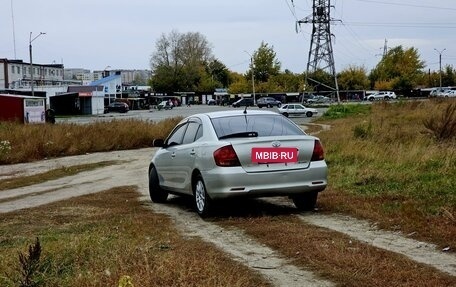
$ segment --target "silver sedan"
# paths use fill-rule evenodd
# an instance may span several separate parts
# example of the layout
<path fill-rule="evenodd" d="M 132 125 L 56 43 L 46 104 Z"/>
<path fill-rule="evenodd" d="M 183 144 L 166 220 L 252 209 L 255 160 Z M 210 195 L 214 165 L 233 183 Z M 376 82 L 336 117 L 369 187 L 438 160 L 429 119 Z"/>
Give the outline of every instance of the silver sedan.
<path fill-rule="evenodd" d="M 304 106 L 301 104 L 287 104 L 278 108 L 279 113 L 287 117 L 292 116 L 300 116 L 305 115 L 308 117 L 312 117 L 312 116 L 317 114 L 319 110 L 312 108 L 308 108 Z"/>
<path fill-rule="evenodd" d="M 197 114 L 185 118 L 177 125 L 166 139 L 156 139 L 153 145 L 161 148 L 153 156 L 148 170 L 150 196 L 153 202 L 162 203 L 166 201 L 169 193 L 181 195 L 190 195 L 194 197 L 196 210 L 201 217 L 209 215 L 214 201 L 228 198 L 245 197 L 290 196 L 297 207 L 302 210 L 312 210 L 316 204 L 318 193 L 327 187 L 327 167 L 322 146 L 319 139 L 308 135 L 289 119 L 275 112 L 245 109 Z"/>

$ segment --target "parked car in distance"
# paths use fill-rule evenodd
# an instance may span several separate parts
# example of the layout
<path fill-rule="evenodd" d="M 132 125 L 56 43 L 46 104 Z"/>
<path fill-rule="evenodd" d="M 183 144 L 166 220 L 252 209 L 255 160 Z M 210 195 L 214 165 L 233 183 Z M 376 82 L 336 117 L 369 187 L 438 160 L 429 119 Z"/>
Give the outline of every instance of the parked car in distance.
<path fill-rule="evenodd" d="M 257 100 L 257 104 L 258 108 L 262 108 L 265 107 L 270 108 L 275 107 L 273 106 L 279 107 L 282 105 L 281 101 L 279 101 L 272 97 L 263 97 Z"/>
<path fill-rule="evenodd" d="M 232 104 L 232 107 L 249 106 L 254 106 L 254 102 L 252 98 L 242 98 L 236 101 Z"/>
<path fill-rule="evenodd" d="M 278 110 L 280 114 L 284 115 L 285 117 L 294 116 L 302 116 L 304 115 L 308 117 L 312 117 L 314 115 L 318 113 L 318 110 L 313 108 L 308 108 L 300 104 L 287 104 L 282 106 L 278 109 Z"/>
<path fill-rule="evenodd" d="M 325 103 L 329 103 L 331 102 L 331 98 L 325 96 L 319 95 L 314 95 L 305 100 L 305 102 L 309 104 L 316 104 Z"/>
<path fill-rule="evenodd" d="M 448 90 L 439 95 L 439 97 L 443 97 L 445 98 L 452 97 L 456 97 L 456 90 Z"/>
<path fill-rule="evenodd" d="M 164 100 L 165 101 L 161 101 L 157 106 L 157 109 L 160 110 L 165 109 L 163 110 L 168 110 L 173 108 L 174 104 L 173 106 L 172 102 Z"/>
<path fill-rule="evenodd" d="M 316 203 L 318 194 L 327 187 L 327 167 L 322 146 L 318 138 L 308 135 L 289 119 L 271 111 L 249 110 L 232 110 L 197 114 L 187 117 L 178 123 L 166 139 L 154 139 L 154 146 L 160 147 L 153 156 L 148 169 L 150 199 L 156 203 L 165 203 L 170 193 L 193 196 L 195 209 L 200 216 L 204 217 L 210 214 L 214 201 L 230 198 L 284 196 L 290 197 L 299 210 L 312 210 Z"/>
<path fill-rule="evenodd" d="M 129 105 L 123 102 L 112 102 L 112 103 L 105 107 L 105 113 L 114 112 L 127 113 L 129 110 Z"/>
<path fill-rule="evenodd" d="M 214 99 L 210 99 L 207 101 L 207 105 L 216 105 L 217 103 L 218 102 Z"/>
<path fill-rule="evenodd" d="M 390 91 L 383 91 L 368 95 L 366 99 L 370 101 L 379 100 L 384 100 L 397 99 L 397 97 L 395 93 Z"/>

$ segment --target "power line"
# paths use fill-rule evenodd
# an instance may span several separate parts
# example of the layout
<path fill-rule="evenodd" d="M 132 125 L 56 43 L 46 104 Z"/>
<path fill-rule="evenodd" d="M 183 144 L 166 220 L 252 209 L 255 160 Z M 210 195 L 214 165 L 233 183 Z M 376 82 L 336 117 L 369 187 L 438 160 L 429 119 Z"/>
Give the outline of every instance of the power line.
<path fill-rule="evenodd" d="M 446 10 L 451 10 L 456 11 L 456 8 L 440 7 L 436 6 L 424 5 L 412 4 L 400 3 L 388 2 L 384 1 L 366 0 L 354 0 L 359 2 L 374 3 L 386 5 L 402 6 L 407 7 L 425 8 L 427 9 Z"/>
<path fill-rule="evenodd" d="M 353 26 L 379 27 L 390 27 L 411 28 L 422 28 L 437 29 L 435 28 L 441 29 L 443 28 L 452 29 L 456 28 L 456 23 L 416 23 L 418 22 L 412 23 L 405 23 L 407 22 L 399 23 L 400 22 L 394 23 L 390 22 L 392 23 L 366 22 L 345 22 L 344 20 L 343 24 Z"/>

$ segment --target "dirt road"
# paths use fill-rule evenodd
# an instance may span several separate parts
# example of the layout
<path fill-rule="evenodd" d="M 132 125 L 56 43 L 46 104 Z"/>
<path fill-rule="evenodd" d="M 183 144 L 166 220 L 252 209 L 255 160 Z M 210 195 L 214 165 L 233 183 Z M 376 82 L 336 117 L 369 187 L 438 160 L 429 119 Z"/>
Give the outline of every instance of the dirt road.
<path fill-rule="evenodd" d="M 32 163 L 4 166 L 0 166 L 0 179 L 3 179 L 40 173 L 53 169 L 75 165 L 115 160 L 119 161 L 119 165 L 114 165 L 35 185 L 0 192 L 0 214 L 16 210 L 28 208 L 85 194 L 94 193 L 120 186 L 131 185 L 137 185 L 146 207 L 151 209 L 155 212 L 165 213 L 171 217 L 186 236 L 196 236 L 213 244 L 230 255 L 234 259 L 257 271 L 270 280 L 275 286 L 333 286 L 331 282 L 317 278 L 310 271 L 301 269 L 291 264 L 289 260 L 280 256 L 273 250 L 256 242 L 247 236 L 240 230 L 226 230 L 217 225 L 199 218 L 195 212 L 170 205 L 160 205 L 152 204 L 148 196 L 147 180 L 147 168 L 154 149 L 145 149 L 91 154 L 46 160 Z M 431 244 L 410 239 L 399 233 L 392 233 L 379 230 L 373 225 L 367 222 L 340 215 L 323 215 L 316 213 L 298 215 L 300 219 L 308 223 L 346 234 L 356 240 L 367 243 L 379 248 L 402 254 L 415 261 L 430 265 L 439 270 L 456 277 L 456 256 L 437 250 L 435 246 Z M 280 199 L 270 199 L 276 204 L 290 204 Z"/>

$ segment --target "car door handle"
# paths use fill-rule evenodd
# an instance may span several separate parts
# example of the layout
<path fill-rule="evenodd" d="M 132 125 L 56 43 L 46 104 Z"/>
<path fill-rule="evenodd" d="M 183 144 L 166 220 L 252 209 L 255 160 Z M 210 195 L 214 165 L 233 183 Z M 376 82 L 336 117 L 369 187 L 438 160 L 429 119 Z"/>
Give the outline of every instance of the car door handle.
<path fill-rule="evenodd" d="M 190 153 L 190 155 L 194 156 L 196 154 L 195 150 L 192 150 Z"/>
<path fill-rule="evenodd" d="M 176 155 L 174 151 L 171 155 L 171 156 L 173 159 Z"/>

